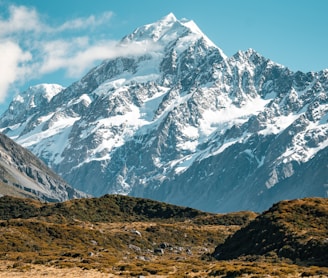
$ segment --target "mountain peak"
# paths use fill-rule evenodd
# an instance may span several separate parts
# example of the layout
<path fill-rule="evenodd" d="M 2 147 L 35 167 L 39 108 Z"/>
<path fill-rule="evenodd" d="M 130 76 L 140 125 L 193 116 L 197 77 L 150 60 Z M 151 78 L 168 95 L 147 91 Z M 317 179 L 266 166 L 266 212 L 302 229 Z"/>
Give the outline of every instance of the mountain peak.
<path fill-rule="evenodd" d="M 328 151 L 327 99 L 325 95 L 327 91 L 328 73 L 295 74 L 251 50 L 241 51 L 231 58 L 227 58 L 218 47 L 213 46 L 192 20 L 177 20 L 172 13 L 157 21 L 140 27 L 122 41 L 122 46 L 134 44 L 143 47 L 144 51 L 130 53 L 108 60 L 91 70 L 79 81 L 74 83 L 49 101 L 41 94 L 22 94 L 22 101 L 14 101 L 0 119 L 0 130 L 39 156 L 76 188 L 98 196 L 108 193 L 130 194 L 218 212 L 238 210 L 264 210 L 271 203 L 281 198 L 298 198 L 307 195 L 326 196 L 327 172 L 325 159 Z"/>
<path fill-rule="evenodd" d="M 177 20 L 173 13 L 170 13 L 156 22 L 144 25 L 136 29 L 129 35 L 123 38 L 122 42 L 129 41 L 141 41 L 148 40 L 150 39 L 154 41 L 158 41 L 167 31 L 171 29 L 173 25 L 177 22 Z"/>
<path fill-rule="evenodd" d="M 52 84 L 42 83 L 44 84 L 39 84 L 32 86 L 31 86 L 25 91 L 19 95 L 18 94 L 15 98 L 17 101 L 24 102 L 23 98 L 29 98 L 32 96 L 41 95 L 49 101 L 57 94 L 63 90 L 64 89 L 66 89 L 62 86 L 57 84 Z"/>
<path fill-rule="evenodd" d="M 163 17 L 160 21 L 165 22 L 173 22 L 177 21 L 177 19 L 173 13 L 171 11 L 169 14 Z"/>
<path fill-rule="evenodd" d="M 140 41 L 153 40 L 154 42 L 158 42 L 162 44 L 166 44 L 181 37 L 190 36 L 189 41 L 193 41 L 196 39 L 202 38 L 206 41 L 208 46 L 216 47 L 214 43 L 202 32 L 193 20 L 189 20 L 184 18 L 179 21 L 172 12 L 168 14 L 159 20 L 153 23 L 147 24 L 138 28 L 131 34 L 123 38 L 122 42 L 131 41 Z"/>

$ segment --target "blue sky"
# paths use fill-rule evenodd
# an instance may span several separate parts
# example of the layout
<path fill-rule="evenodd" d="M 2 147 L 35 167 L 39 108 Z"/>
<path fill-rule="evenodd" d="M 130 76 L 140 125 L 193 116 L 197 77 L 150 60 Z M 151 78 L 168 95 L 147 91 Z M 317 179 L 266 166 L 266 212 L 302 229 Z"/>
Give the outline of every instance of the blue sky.
<path fill-rule="evenodd" d="M 16 0 L 10 1 L 0 0 L 0 114 L 5 109 L 15 94 L 28 88 L 28 86 L 40 83 L 57 83 L 66 86 L 79 79 L 91 68 L 105 58 L 123 54 L 115 46 L 116 42 L 139 26 L 157 21 L 172 11 L 178 19 L 185 18 L 194 20 L 200 28 L 227 56 L 231 56 L 239 50 L 253 49 L 266 57 L 295 71 L 317 71 L 328 68 L 328 0 L 201 0 L 121 0 L 117 1 L 103 0 L 64 0 L 49 1 L 41 0 Z M 136 51 L 132 48 L 126 51 Z"/>

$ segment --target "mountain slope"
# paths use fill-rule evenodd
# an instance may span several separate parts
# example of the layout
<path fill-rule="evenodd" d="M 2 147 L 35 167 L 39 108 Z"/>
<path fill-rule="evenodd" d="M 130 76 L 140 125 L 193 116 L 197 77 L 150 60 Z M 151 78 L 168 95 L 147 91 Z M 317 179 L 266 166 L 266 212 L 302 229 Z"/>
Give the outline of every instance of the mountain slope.
<path fill-rule="evenodd" d="M 61 201 L 76 198 L 86 197 L 86 194 L 79 192 L 71 187 L 30 152 L 26 150 L 10 139 L 6 136 L 0 133 L 0 194 L 5 195 L 22 196 L 40 199 L 46 201 Z"/>
<path fill-rule="evenodd" d="M 269 210 L 260 215 L 256 219 L 227 239 L 224 244 L 218 246 L 213 254 L 218 259 L 234 259 L 241 256 L 260 255 L 270 255 L 275 254 L 276 256 L 288 258 L 294 261 L 300 260 L 313 264 L 328 266 L 328 256 L 327 252 L 328 246 L 327 236 L 328 232 L 328 199 L 318 198 L 306 198 L 301 200 L 285 201 L 276 204 Z"/>
<path fill-rule="evenodd" d="M 229 58 L 202 33 L 193 21 L 177 20 L 172 13 L 157 22 L 140 27 L 120 41 L 121 46 L 132 42 L 145 45 L 146 52 L 137 56 L 132 55 L 105 61 L 93 69 L 79 81 L 60 91 L 47 85 L 39 85 L 39 90 L 31 88 L 12 101 L 9 108 L 0 118 L 0 127 L 2 131 L 41 158 L 74 187 L 91 194 L 98 196 L 108 193 L 117 193 L 151 198 L 210 211 L 264 210 L 277 200 L 310 196 L 327 196 L 328 176 L 327 172 L 328 118 L 328 70 L 307 73 L 295 72 L 260 55 L 255 50 L 240 51 Z M 311 174 L 313 165 L 317 165 L 315 175 Z"/>

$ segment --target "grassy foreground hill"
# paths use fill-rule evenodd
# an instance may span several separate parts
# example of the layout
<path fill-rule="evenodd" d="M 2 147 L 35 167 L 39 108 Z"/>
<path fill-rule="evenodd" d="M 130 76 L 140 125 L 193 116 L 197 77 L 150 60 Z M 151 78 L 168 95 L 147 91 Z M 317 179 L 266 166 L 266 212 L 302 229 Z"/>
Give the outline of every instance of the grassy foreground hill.
<path fill-rule="evenodd" d="M 188 208 L 176 206 L 144 199 L 113 195 L 107 195 L 100 198 L 80 199 L 59 203 L 43 203 L 29 199 L 6 197 L 0 198 L 0 277 L 66 277 L 138 277 L 142 276 L 157 277 L 205 277 L 209 276 L 228 277 L 240 277 L 245 274 L 251 277 L 262 277 L 268 273 L 273 277 L 293 277 L 311 275 L 323 276 L 328 274 L 328 269 L 324 267 L 297 264 L 279 257 L 266 259 L 260 256 L 252 260 L 240 258 L 222 261 L 217 261 L 210 255 L 218 244 L 220 247 L 229 236 L 229 241 L 238 230 L 244 229 L 262 217 L 252 212 L 242 212 L 227 214 L 211 214 Z"/>
<path fill-rule="evenodd" d="M 222 244 L 217 247 L 213 255 L 218 259 L 226 260 L 229 259 L 236 259 L 241 257 L 250 258 L 256 256 L 277 257 L 290 259 L 291 261 L 309 265 L 319 265 L 328 267 L 328 199 L 320 198 L 306 198 L 290 201 L 283 201 L 274 205 L 267 211 L 262 214 L 249 224 L 232 235 Z"/>

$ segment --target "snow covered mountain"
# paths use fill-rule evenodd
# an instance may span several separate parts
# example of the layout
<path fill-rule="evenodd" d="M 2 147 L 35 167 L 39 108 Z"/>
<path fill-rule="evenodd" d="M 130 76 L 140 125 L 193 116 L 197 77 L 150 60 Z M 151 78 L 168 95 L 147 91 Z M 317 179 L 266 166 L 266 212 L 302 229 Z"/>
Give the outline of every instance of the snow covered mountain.
<path fill-rule="evenodd" d="M 269 207 L 272 203 L 282 199 L 310 196 L 327 196 L 328 188 L 328 70 L 307 73 L 295 72 L 262 56 L 252 49 L 228 57 L 202 33 L 193 21 L 177 20 L 172 13 L 157 22 L 143 26 L 121 40 L 121 47 L 130 43 L 144 44 L 147 48 L 144 54 L 126 56 L 105 61 L 93 69 L 79 81 L 64 89 L 57 85 L 40 85 L 31 88 L 14 99 L 9 108 L 0 118 L 0 127 L 3 132 L 44 160 L 50 167 L 76 188 L 97 196 L 107 193 L 116 193 L 151 198 L 210 211 L 229 211 L 250 209 L 260 211 Z"/>
<path fill-rule="evenodd" d="M 0 195 L 6 195 L 28 197 L 45 201 L 63 201 L 75 198 L 80 198 L 87 197 L 87 195 L 74 189 L 70 186 L 51 170 L 35 156 L 6 136 L 0 133 Z"/>

